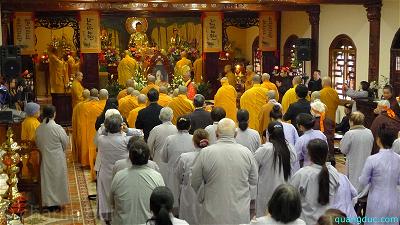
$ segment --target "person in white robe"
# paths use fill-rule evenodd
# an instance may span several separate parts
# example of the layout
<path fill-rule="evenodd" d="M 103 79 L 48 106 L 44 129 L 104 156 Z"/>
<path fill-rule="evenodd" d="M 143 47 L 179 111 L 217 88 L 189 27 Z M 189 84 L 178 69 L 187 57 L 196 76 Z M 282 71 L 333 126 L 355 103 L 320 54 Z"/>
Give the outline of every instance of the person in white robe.
<path fill-rule="evenodd" d="M 43 121 L 36 130 L 36 135 L 35 137 L 36 145 L 40 150 L 42 159 L 40 168 L 41 186 L 42 206 L 53 207 L 60 207 L 70 202 L 69 196 L 68 185 L 67 163 L 66 160 L 65 152 L 69 143 L 69 139 L 64 129 L 54 121 L 56 114 L 54 106 L 44 106 L 42 115 Z"/>
<path fill-rule="evenodd" d="M 132 167 L 132 163 L 129 157 L 128 158 L 119 160 L 115 162 L 115 163 L 112 170 L 113 177 L 114 177 L 116 173 L 126 168 L 128 168 Z M 147 161 L 149 162 L 145 165 L 148 167 L 155 170 L 155 171 L 160 172 L 160 170 L 158 166 L 154 161 L 150 160 Z"/>
<path fill-rule="evenodd" d="M 259 133 L 255 130 L 248 127 L 249 123 L 249 112 L 245 109 L 239 109 L 237 113 L 238 128 L 236 129 L 237 134 L 235 138 L 237 143 L 238 143 L 246 147 L 254 153 L 260 147 L 261 143 L 261 139 Z"/>
<path fill-rule="evenodd" d="M 160 173 L 161 173 L 165 181 L 167 180 L 167 174 L 168 168 L 166 163 L 161 160 L 161 153 L 164 146 L 166 140 L 168 136 L 173 135 L 178 133 L 176 126 L 172 124 L 173 114 L 173 110 L 168 107 L 163 107 L 160 112 L 159 118 L 163 123 L 153 128 L 150 132 L 149 136 L 147 140 L 147 144 L 149 145 L 150 151 L 150 156 L 153 160 L 158 165 L 160 169 Z"/>
<path fill-rule="evenodd" d="M 98 215 L 102 221 L 107 222 L 111 220 L 111 216 L 110 193 L 111 185 L 113 176 L 112 171 L 114 165 L 116 161 L 127 158 L 129 154 L 127 148 L 129 140 L 133 135 L 143 137 L 143 132 L 136 129 L 128 129 L 126 125 L 123 122 L 122 116 L 117 114 L 110 116 L 106 119 L 104 124 L 106 133 L 99 136 L 97 141 L 98 143 L 98 150 L 100 157 L 100 165 L 97 178 L 97 191 L 98 211 Z"/>
<path fill-rule="evenodd" d="M 196 193 L 191 186 L 191 182 L 190 182 L 192 171 L 193 164 L 202 148 L 208 147 L 208 140 L 209 134 L 203 129 L 197 129 L 193 135 L 193 142 L 195 147 L 195 151 L 191 152 L 184 153 L 180 155 L 175 166 L 175 174 L 179 183 L 177 184 L 179 187 L 179 217 L 185 220 L 191 224 L 198 224 L 198 213 L 201 205 L 198 200 Z"/>
<path fill-rule="evenodd" d="M 191 185 L 198 195 L 200 188 L 204 183 L 204 193 L 200 197 L 202 205 L 200 211 L 199 220 L 199 224 L 241 224 L 250 222 L 250 200 L 251 202 L 250 189 L 250 185 L 256 185 L 258 180 L 258 172 L 257 163 L 251 151 L 245 147 L 236 143 L 234 138 L 236 131 L 236 126 L 235 121 L 225 118 L 219 121 L 217 129 L 217 143 L 205 148 L 199 153 L 192 170 Z"/>
<path fill-rule="evenodd" d="M 226 113 L 224 109 L 221 107 L 214 107 L 211 112 L 211 117 L 213 121 L 213 123 L 212 125 L 208 125 L 205 129 L 209 134 L 209 143 L 210 145 L 215 144 L 217 140 L 216 133 L 218 122 L 222 119 L 226 117 Z"/>
<path fill-rule="evenodd" d="M 267 205 L 276 188 L 280 185 L 286 183 L 294 173 L 296 168 L 297 168 L 296 163 L 298 164 L 296 152 L 293 145 L 289 144 L 285 139 L 282 123 L 277 122 L 271 122 L 268 127 L 269 138 L 269 142 L 261 146 L 255 153 L 255 158 L 257 162 L 259 178 L 257 187 L 256 210 L 256 216 L 259 217 L 266 214 Z"/>
<path fill-rule="evenodd" d="M 340 151 L 346 155 L 346 174 L 350 181 L 352 185 L 356 188 L 357 192 L 361 192 L 358 178 L 360 177 L 363 168 L 367 158 L 371 155 L 372 150 L 374 142 L 374 137 L 370 129 L 364 127 L 364 115 L 360 112 L 354 112 L 350 114 L 349 122 L 350 124 L 350 130 L 347 132 L 345 134 L 340 142 Z"/>
<path fill-rule="evenodd" d="M 352 218 L 356 218 L 357 216 L 354 206 L 353 199 L 355 199 L 358 193 L 347 177 L 343 174 L 340 173 L 339 180 L 339 187 L 336 194 L 333 199 L 331 208 L 337 209 L 340 210 L 345 213 L 347 217 Z"/>
<path fill-rule="evenodd" d="M 110 203 L 113 207 L 112 224 L 120 225 L 125 224 L 144 224 L 151 215 L 150 206 L 150 198 L 151 194 L 156 187 L 164 186 L 163 178 L 160 173 L 147 166 L 150 153 L 148 146 L 143 140 L 137 140 L 131 139 L 128 145 L 129 153 L 129 157 L 132 166 L 124 169 L 116 173 L 116 174 L 112 181 L 110 192 Z"/>
<path fill-rule="evenodd" d="M 175 208 L 179 207 L 179 199 L 178 201 L 179 193 L 179 187 L 176 185 L 179 183 L 176 178 L 174 171 L 174 168 L 177 160 L 182 153 L 191 152 L 195 150 L 192 140 L 192 135 L 189 134 L 189 131 L 191 122 L 189 116 L 180 116 L 177 121 L 177 126 L 178 132 L 177 134 L 168 136 L 165 142 L 164 148 L 161 153 L 161 159 L 165 164 L 166 162 L 168 167 L 167 174 L 166 185 L 172 192 L 175 198 L 174 201 L 174 206 Z"/>
<path fill-rule="evenodd" d="M 299 218 L 301 214 L 302 208 L 301 204 L 300 195 L 298 191 L 292 186 L 287 184 L 280 184 L 275 190 L 272 195 L 270 200 L 264 204 L 268 205 L 268 209 L 262 214 L 264 215 L 250 221 L 250 225 L 307 225 L 304 221 Z"/>
<path fill-rule="evenodd" d="M 301 218 L 305 221 L 307 225 L 312 225 L 316 223 L 320 216 L 324 214 L 326 210 L 330 208 L 330 205 L 336 193 L 339 186 L 339 174 L 335 168 L 326 162 L 328 153 L 328 145 L 325 140 L 319 139 L 314 139 L 309 141 L 307 146 L 311 164 L 302 168 L 294 174 L 290 183 L 300 192 L 302 207 L 302 213 Z"/>

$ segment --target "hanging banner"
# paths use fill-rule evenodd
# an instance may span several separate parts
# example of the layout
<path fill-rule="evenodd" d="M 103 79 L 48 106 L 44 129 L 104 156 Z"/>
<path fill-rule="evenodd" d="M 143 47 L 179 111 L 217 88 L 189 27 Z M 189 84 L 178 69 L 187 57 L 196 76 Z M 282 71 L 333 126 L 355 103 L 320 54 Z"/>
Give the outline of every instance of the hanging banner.
<path fill-rule="evenodd" d="M 216 12 L 207 12 L 203 14 L 203 51 L 206 52 L 218 52 L 222 51 L 222 13 Z"/>
<path fill-rule="evenodd" d="M 21 54 L 23 55 L 27 55 L 34 54 L 35 52 L 35 37 L 34 33 L 35 29 L 34 24 L 34 14 L 31 12 L 15 12 L 13 21 L 14 39 L 14 44 L 15 46 L 19 46 L 21 49 Z"/>
<path fill-rule="evenodd" d="M 274 12 L 261 12 L 259 18 L 259 47 L 261 51 L 276 51 L 277 49 L 277 22 L 276 13 Z"/>
<path fill-rule="evenodd" d="M 80 12 L 80 43 L 81 53 L 97 53 L 101 52 L 100 35 L 100 17 L 98 12 L 96 11 L 84 11 Z"/>

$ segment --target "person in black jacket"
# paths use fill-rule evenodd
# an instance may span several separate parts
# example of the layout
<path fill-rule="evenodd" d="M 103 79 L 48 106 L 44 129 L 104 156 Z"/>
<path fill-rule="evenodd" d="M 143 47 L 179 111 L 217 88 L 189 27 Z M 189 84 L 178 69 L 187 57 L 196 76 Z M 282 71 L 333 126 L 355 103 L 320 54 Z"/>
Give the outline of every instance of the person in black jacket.
<path fill-rule="evenodd" d="M 283 117 L 283 120 L 288 121 L 290 120 L 293 125 L 296 126 L 296 117 L 301 113 L 306 113 L 311 114 L 310 111 L 311 110 L 310 103 L 306 98 L 308 94 L 308 87 L 303 84 L 299 84 L 296 88 L 295 90 L 296 94 L 299 98 L 300 99 L 296 102 L 290 105 L 287 111 Z"/>
<path fill-rule="evenodd" d="M 195 107 L 195 111 L 188 115 L 191 120 L 191 127 L 189 131 L 190 134 L 193 134 L 195 130 L 199 129 L 203 129 L 209 125 L 213 124 L 213 119 L 212 121 L 210 112 L 205 111 L 204 106 L 205 108 L 205 100 L 204 96 L 200 94 L 196 94 L 194 97 L 193 103 Z"/>
<path fill-rule="evenodd" d="M 155 89 L 153 88 L 148 91 L 147 96 L 150 103 L 147 107 L 139 111 L 136 121 L 135 126 L 135 128 L 144 130 L 143 131 L 145 140 L 147 141 L 147 139 L 151 130 L 156 126 L 161 124 L 162 123 L 159 117 L 160 112 L 163 107 L 159 105 L 158 104 L 157 102 L 159 98 L 159 92 Z"/>
<path fill-rule="evenodd" d="M 345 112 L 345 116 L 344 116 L 339 124 L 336 124 L 335 131 L 336 132 L 344 134 L 345 133 L 350 129 L 350 126 L 349 121 L 350 115 L 352 111 L 352 105 L 348 103 L 347 103 L 343 106 L 345 107 L 344 112 Z"/>
<path fill-rule="evenodd" d="M 320 70 L 316 70 L 313 72 L 313 76 L 310 80 L 308 84 L 308 85 L 309 90 L 311 93 L 315 91 L 320 91 L 322 88 L 322 81 L 320 77 L 321 77 L 321 72 Z"/>

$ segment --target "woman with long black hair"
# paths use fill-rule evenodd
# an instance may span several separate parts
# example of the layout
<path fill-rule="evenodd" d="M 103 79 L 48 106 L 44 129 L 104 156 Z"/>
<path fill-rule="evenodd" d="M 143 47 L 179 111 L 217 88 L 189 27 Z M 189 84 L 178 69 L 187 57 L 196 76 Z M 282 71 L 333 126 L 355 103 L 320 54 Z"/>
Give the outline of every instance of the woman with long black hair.
<path fill-rule="evenodd" d="M 335 168 L 326 162 L 328 153 L 328 146 L 325 140 L 319 139 L 314 139 L 309 141 L 307 147 L 309 156 L 311 161 L 311 165 L 302 168 L 294 174 L 291 180 L 291 184 L 299 190 L 301 196 L 302 208 L 302 214 L 301 218 L 308 224 L 316 224 L 318 218 L 324 214 L 326 210 L 330 208 L 330 203 L 336 193 L 339 186 L 339 174 Z"/>
<path fill-rule="evenodd" d="M 249 112 L 245 109 L 239 109 L 237 113 L 237 119 L 238 123 L 237 134 L 235 138 L 237 142 L 238 143 L 246 147 L 254 153 L 260 146 L 261 144 L 261 139 L 259 134 L 256 130 L 249 128 Z"/>
<path fill-rule="evenodd" d="M 267 204 L 275 189 L 280 185 L 287 182 L 291 176 L 294 163 L 298 163 L 296 153 L 293 145 L 290 144 L 286 141 L 282 123 L 274 121 L 270 123 L 268 127 L 269 141 L 260 147 L 255 153 L 255 157 L 259 167 L 259 175 L 258 190 L 256 200 L 256 216 L 259 217 L 265 215 Z"/>

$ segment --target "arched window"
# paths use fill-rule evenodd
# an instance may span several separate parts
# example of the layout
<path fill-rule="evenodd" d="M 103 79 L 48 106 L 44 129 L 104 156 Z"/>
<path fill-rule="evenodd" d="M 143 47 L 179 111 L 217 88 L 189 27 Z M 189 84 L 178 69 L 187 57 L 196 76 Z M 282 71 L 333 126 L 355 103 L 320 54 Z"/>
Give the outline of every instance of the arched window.
<path fill-rule="evenodd" d="M 343 84 L 346 83 L 352 89 L 356 89 L 356 47 L 354 43 L 350 37 L 344 34 L 341 34 L 334 39 L 331 44 L 329 50 L 329 75 L 332 80 L 333 86 L 337 91 L 340 99 L 345 99 L 343 91 Z"/>

